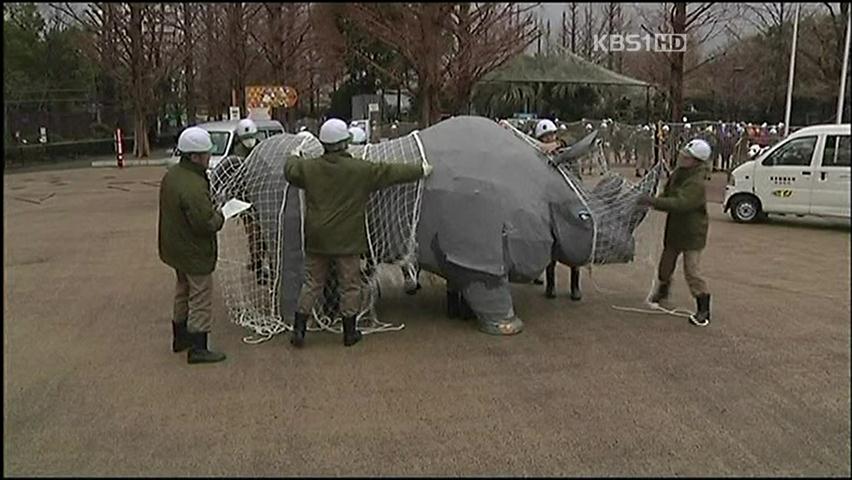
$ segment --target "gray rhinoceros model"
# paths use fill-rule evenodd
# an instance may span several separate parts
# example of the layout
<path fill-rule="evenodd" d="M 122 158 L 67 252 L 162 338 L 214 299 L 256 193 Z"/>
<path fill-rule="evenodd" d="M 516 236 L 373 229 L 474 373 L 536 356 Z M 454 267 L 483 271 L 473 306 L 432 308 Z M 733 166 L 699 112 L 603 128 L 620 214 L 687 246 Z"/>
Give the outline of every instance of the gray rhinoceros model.
<path fill-rule="evenodd" d="M 655 190 L 658 168 L 636 187 L 615 176 L 601 183 L 607 196 L 598 195 L 598 188 L 589 192 L 565 166 L 558 166 L 522 139 L 485 117 L 460 116 L 446 120 L 418 132 L 426 161 L 434 167 L 432 175 L 424 180 L 416 234 L 416 261 L 420 268 L 445 278 L 449 289 L 460 292 L 478 318 L 481 330 L 493 334 L 518 334 L 524 325 L 514 312 L 509 283 L 528 283 L 540 276 L 552 259 L 571 266 L 580 266 L 593 262 L 624 262 L 633 259 L 633 231 L 646 212 L 635 204 L 639 194 Z M 304 151 L 306 142 L 295 142 L 290 134 L 274 136 L 258 145 L 240 174 L 257 179 L 247 182 L 247 199 L 253 202 L 267 243 L 276 258 L 278 309 L 283 319 L 289 319 L 295 309 L 302 274 L 301 204 L 297 189 L 288 187 L 282 173 L 287 156 L 298 143 Z M 399 139 L 368 147 L 372 149 L 390 148 Z M 385 208 L 367 215 L 397 215 Z M 613 198 L 620 202 L 616 209 L 607 203 Z M 263 190 L 252 193 L 254 184 L 260 184 Z M 310 144 L 316 154 L 317 145 Z"/>
<path fill-rule="evenodd" d="M 418 261 L 421 268 L 447 279 L 448 289 L 460 291 L 478 318 L 481 330 L 495 334 L 518 333 L 523 325 L 514 313 L 509 282 L 527 283 L 538 278 L 552 259 L 571 266 L 581 266 L 596 260 L 603 262 L 624 262 L 632 260 L 634 248 L 632 233 L 641 220 L 645 210 L 636 206 L 636 200 L 643 191 L 649 193 L 656 187 L 656 170 L 635 188 L 615 174 L 601 183 L 600 187 L 589 193 L 569 170 L 555 165 L 524 141 L 488 119 L 477 117 L 454 117 L 420 132 L 427 160 L 435 169 L 424 185 L 420 221 L 417 229 Z M 608 205 L 614 199 L 620 205 Z"/>

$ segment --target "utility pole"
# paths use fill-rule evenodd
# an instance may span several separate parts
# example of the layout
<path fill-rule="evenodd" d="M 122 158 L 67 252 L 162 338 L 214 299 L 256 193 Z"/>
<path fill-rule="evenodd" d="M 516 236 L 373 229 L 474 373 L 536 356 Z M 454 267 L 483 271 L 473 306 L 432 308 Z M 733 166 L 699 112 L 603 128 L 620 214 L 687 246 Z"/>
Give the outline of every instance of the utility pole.
<path fill-rule="evenodd" d="M 784 124 L 784 135 L 785 137 L 789 134 L 792 96 L 794 77 L 796 50 L 797 42 L 798 24 L 800 8 L 800 4 L 797 2 L 796 7 L 793 30 L 793 34 L 788 82 L 785 117 Z"/>
<path fill-rule="evenodd" d="M 850 51 L 850 34 L 852 34 L 852 16 L 847 16 L 847 23 L 845 43 L 841 73 L 840 85 L 838 101 L 836 123 L 841 125 L 845 98 L 846 84 Z"/>

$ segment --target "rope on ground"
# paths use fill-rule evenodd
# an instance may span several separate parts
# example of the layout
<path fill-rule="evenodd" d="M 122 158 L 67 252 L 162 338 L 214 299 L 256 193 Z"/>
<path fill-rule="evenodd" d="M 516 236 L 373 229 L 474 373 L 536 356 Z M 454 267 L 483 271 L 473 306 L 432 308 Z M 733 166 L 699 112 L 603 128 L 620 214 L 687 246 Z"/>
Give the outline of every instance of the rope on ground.
<path fill-rule="evenodd" d="M 644 308 L 627 307 L 615 305 L 611 305 L 611 308 L 620 311 L 650 314 L 664 314 L 686 318 L 690 318 L 693 314 L 693 312 L 683 309 L 667 309 L 657 304 L 649 304 L 650 308 L 642 309 Z"/>

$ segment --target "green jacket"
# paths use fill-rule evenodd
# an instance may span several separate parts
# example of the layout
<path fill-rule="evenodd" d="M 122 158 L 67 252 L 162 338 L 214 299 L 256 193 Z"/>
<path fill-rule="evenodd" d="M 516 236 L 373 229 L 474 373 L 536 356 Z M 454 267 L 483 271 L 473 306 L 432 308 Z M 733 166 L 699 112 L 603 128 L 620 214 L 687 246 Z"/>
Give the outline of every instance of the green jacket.
<path fill-rule="evenodd" d="M 422 176 L 421 164 L 374 163 L 355 158 L 345 151 L 327 153 L 321 157 L 313 159 L 290 157 L 285 165 L 285 176 L 288 182 L 305 191 L 304 243 L 306 253 L 330 256 L 359 255 L 368 252 L 365 219 L 365 212 L 370 192 L 396 184 L 414 181 Z"/>
<path fill-rule="evenodd" d="M 159 254 L 162 261 L 180 272 L 193 275 L 204 275 L 212 273 L 215 269 L 217 258 L 217 241 L 216 234 L 222 227 L 224 220 L 222 213 L 215 209 L 210 197 L 209 184 L 204 167 L 182 158 L 179 163 L 168 170 L 161 183 L 159 201 Z"/>
<path fill-rule="evenodd" d="M 680 251 L 699 250 L 705 248 L 708 228 L 708 217 L 706 207 L 706 198 L 704 180 L 704 165 L 699 165 L 690 169 L 676 168 L 667 182 L 662 195 L 653 199 L 653 207 L 659 210 L 668 212 L 665 229 L 664 246 Z"/>

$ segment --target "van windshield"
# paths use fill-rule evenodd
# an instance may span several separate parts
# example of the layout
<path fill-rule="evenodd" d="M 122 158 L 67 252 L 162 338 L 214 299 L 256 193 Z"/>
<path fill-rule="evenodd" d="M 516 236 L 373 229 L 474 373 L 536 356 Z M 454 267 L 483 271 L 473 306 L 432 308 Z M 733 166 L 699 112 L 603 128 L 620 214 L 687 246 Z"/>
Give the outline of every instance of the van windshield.
<path fill-rule="evenodd" d="M 230 134 L 229 132 L 213 131 L 209 131 L 213 145 L 213 149 L 211 152 L 211 156 L 220 156 L 224 155 L 227 147 Z M 175 147 L 174 154 L 176 156 L 180 156 L 181 152 Z"/>

